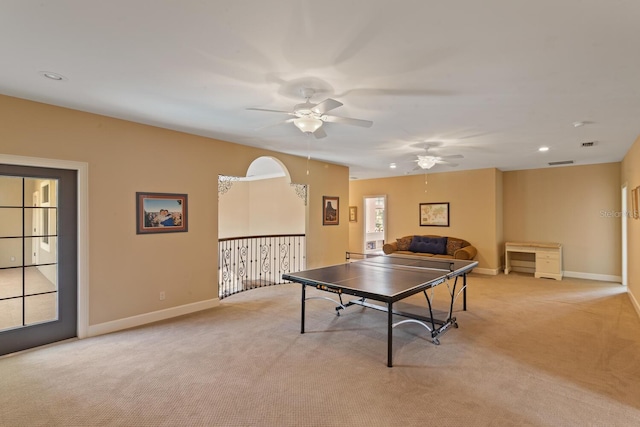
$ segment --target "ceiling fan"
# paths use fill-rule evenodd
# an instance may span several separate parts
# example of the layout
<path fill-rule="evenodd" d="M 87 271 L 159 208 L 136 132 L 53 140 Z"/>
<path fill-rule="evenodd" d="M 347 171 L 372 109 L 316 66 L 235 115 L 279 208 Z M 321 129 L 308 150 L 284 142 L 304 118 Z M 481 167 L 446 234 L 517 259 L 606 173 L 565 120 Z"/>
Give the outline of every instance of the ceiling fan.
<path fill-rule="evenodd" d="M 305 88 L 301 90 L 306 102 L 294 106 L 293 111 L 287 111 L 257 108 L 248 108 L 248 110 L 262 111 L 280 113 L 286 114 L 292 117 L 279 123 L 292 123 L 303 132 L 307 134 L 313 134 L 317 139 L 326 137 L 327 135 L 322 126 L 326 122 L 344 124 L 365 127 L 371 127 L 373 123 L 372 121 L 337 116 L 326 114 L 328 112 L 343 105 L 341 102 L 328 98 L 317 104 L 310 102 L 310 98 L 315 94 L 315 90 L 310 88 Z"/>
<path fill-rule="evenodd" d="M 417 160 L 414 161 L 417 162 L 417 166 L 412 170 L 426 169 L 430 169 L 437 164 L 448 165 L 446 166 L 455 167 L 459 164 L 451 162 L 446 159 L 464 158 L 464 155 L 453 155 L 439 156 L 431 154 L 429 150 L 432 146 L 426 143 L 425 148 L 425 155 L 417 155 Z"/>

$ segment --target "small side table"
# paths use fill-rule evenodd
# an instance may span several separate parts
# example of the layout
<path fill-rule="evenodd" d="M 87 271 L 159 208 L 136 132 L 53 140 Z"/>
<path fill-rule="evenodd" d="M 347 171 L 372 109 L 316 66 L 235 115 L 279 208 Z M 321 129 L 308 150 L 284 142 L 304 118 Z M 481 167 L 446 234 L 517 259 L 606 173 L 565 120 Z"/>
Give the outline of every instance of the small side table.
<path fill-rule="evenodd" d="M 535 253 L 535 271 L 534 276 L 537 278 L 549 278 L 557 280 L 562 280 L 563 273 L 562 268 L 562 245 L 558 243 L 532 242 L 507 242 L 505 245 L 505 268 L 504 273 L 507 274 L 512 270 L 510 254 L 514 252 L 523 253 Z"/>

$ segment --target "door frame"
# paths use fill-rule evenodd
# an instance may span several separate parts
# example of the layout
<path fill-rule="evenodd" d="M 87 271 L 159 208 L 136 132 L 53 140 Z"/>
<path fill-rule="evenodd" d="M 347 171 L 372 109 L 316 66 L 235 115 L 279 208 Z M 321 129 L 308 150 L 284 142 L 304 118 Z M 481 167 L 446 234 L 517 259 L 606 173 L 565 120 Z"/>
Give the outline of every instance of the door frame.
<path fill-rule="evenodd" d="M 627 235 L 628 225 L 627 220 L 629 211 L 627 195 L 628 197 L 628 187 L 626 181 L 621 188 L 621 213 L 622 211 L 621 220 L 621 259 L 622 263 L 621 268 L 621 284 L 624 286 L 628 286 L 628 233 Z"/>
<path fill-rule="evenodd" d="M 88 163 L 82 162 L 21 156 L 0 154 L 0 163 L 11 165 L 73 170 L 77 171 L 77 193 L 78 197 L 77 204 L 78 213 L 77 228 L 77 290 L 78 294 L 77 309 L 77 337 L 80 339 L 88 337 L 89 315 L 89 235 L 88 198 Z"/>
<path fill-rule="evenodd" d="M 383 245 L 387 240 L 388 229 L 387 231 L 387 209 L 387 194 L 377 194 L 375 195 L 367 195 L 363 196 L 362 214 L 363 222 L 362 226 L 363 234 L 362 249 L 364 254 L 371 252 L 380 251 L 382 250 L 382 246 L 371 249 L 367 249 L 367 222 L 368 216 L 367 203 L 367 199 L 376 199 L 380 198 L 384 199 L 384 207 L 383 230 Z"/>

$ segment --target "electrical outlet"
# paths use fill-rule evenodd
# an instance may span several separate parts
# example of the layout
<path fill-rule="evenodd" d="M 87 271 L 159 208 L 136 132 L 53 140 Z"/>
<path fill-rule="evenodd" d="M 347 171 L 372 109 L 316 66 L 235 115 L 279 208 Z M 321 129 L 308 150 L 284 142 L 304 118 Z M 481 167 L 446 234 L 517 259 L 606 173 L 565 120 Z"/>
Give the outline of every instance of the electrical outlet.
<path fill-rule="evenodd" d="M 165 292 L 163 291 L 161 291 L 159 295 L 159 300 L 165 300 Z"/>

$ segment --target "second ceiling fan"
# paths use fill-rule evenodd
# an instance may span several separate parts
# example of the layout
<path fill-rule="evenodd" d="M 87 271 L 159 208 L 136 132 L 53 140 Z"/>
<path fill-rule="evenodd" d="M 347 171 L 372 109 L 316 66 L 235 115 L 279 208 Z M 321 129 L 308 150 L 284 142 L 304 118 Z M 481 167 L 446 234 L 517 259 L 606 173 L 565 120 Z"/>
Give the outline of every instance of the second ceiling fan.
<path fill-rule="evenodd" d="M 429 144 L 425 144 L 424 151 L 425 149 L 425 155 L 417 155 L 417 160 L 414 161 L 418 163 L 414 170 L 427 169 L 431 168 L 437 164 L 441 164 L 453 167 L 458 166 L 458 164 L 449 161 L 448 159 L 459 159 L 465 157 L 462 155 L 448 155 L 440 156 L 433 154 L 429 150 L 435 146 Z"/>
<path fill-rule="evenodd" d="M 327 137 L 327 135 L 322 125 L 326 122 L 344 124 L 365 127 L 371 127 L 373 123 L 372 121 L 344 117 L 331 115 L 326 113 L 344 104 L 332 98 L 328 98 L 317 104 L 310 101 L 311 97 L 315 94 L 315 90 L 310 88 L 306 88 L 301 90 L 306 102 L 295 105 L 292 111 L 287 111 L 257 108 L 247 108 L 250 110 L 272 112 L 285 114 L 293 116 L 279 123 L 292 123 L 303 132 L 307 134 L 313 134 L 317 139 Z"/>

